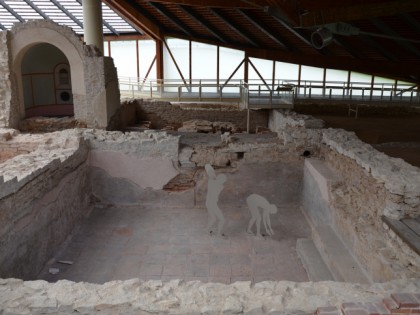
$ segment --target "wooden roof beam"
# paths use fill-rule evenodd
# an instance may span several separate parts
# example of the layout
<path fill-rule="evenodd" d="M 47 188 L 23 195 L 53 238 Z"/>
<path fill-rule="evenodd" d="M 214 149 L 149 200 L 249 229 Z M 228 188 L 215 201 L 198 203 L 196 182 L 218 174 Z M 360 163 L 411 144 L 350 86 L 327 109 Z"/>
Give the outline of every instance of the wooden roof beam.
<path fill-rule="evenodd" d="M 205 20 L 206 19 L 201 18 L 193 11 L 191 7 L 186 6 L 182 5 L 178 5 L 179 8 L 197 23 L 203 27 L 210 33 L 220 41 L 226 44 L 228 41 Z"/>
<path fill-rule="evenodd" d="M 223 15 L 218 9 L 214 9 L 210 8 L 210 11 L 217 17 L 222 21 L 234 31 L 243 38 L 251 44 L 252 46 L 259 47 L 260 45 L 247 34 L 236 25 L 233 24 L 225 17 Z"/>
<path fill-rule="evenodd" d="M 161 3 L 157 3 L 149 2 L 149 6 L 150 5 L 154 8 L 162 15 L 174 24 L 183 32 L 187 35 L 193 37 L 191 30 L 189 30 L 187 26 L 179 19 L 165 8 Z"/>
<path fill-rule="evenodd" d="M 246 19 L 262 32 L 272 39 L 275 42 L 284 48 L 291 51 L 294 49 L 289 45 L 287 44 L 275 34 L 270 30 L 261 24 L 256 21 L 249 13 L 244 11 L 245 10 L 237 9 L 238 12 Z"/>
<path fill-rule="evenodd" d="M 333 23 L 351 21 L 363 19 L 369 19 L 375 17 L 388 16 L 400 13 L 412 12 L 419 11 L 419 5 L 417 1 L 407 0 L 391 0 L 384 2 L 366 3 L 353 5 L 349 4 L 347 5 L 343 4 L 339 7 L 335 7 L 312 11 L 310 10 L 305 10 L 305 4 L 300 2 L 300 7 L 303 11 L 300 15 L 300 27 L 309 28 L 321 25 Z"/>
<path fill-rule="evenodd" d="M 228 0 L 230 1 L 222 0 L 153 0 L 153 2 L 169 3 L 174 4 L 180 5 L 195 6 L 203 7 L 224 8 L 251 8 L 255 7 L 241 0 Z"/>
<path fill-rule="evenodd" d="M 162 29 L 153 21 L 147 16 L 142 13 L 139 9 L 134 7 L 132 4 L 128 4 L 127 1 L 109 0 L 101 0 L 119 14 L 127 19 L 133 27 L 137 28 L 144 32 L 153 38 L 158 40 L 162 40 L 164 36 Z"/>

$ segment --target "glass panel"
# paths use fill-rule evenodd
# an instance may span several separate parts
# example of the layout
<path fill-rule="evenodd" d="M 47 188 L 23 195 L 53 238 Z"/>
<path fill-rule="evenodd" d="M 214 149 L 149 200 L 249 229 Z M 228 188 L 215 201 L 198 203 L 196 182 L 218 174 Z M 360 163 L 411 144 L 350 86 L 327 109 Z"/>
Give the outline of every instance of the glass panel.
<path fill-rule="evenodd" d="M 220 84 L 224 84 L 243 60 L 246 54 L 242 51 L 228 48 L 220 47 L 219 50 L 219 74 Z M 229 83 L 234 84 L 239 82 L 244 79 L 244 65 L 242 65 L 236 72 L 233 76 Z M 223 93 L 238 93 L 238 88 L 234 87 L 227 87 L 223 89 Z"/>
<path fill-rule="evenodd" d="M 117 69 L 118 75 L 120 77 L 137 77 L 136 52 L 136 46 L 135 41 L 111 41 L 111 55 L 114 60 L 114 63 Z"/>
<path fill-rule="evenodd" d="M 217 76 L 217 47 L 213 45 L 204 44 L 196 42 L 192 42 L 192 77 L 194 80 L 207 79 L 215 80 Z"/>
<path fill-rule="evenodd" d="M 350 84 L 352 88 L 351 94 L 355 96 L 361 96 L 363 95 L 365 97 L 370 96 L 370 91 L 371 85 L 372 75 L 365 74 L 356 72 L 351 72 L 350 83 Z M 369 89 L 369 93 L 366 93 L 365 89 Z"/>
<path fill-rule="evenodd" d="M 148 71 L 153 61 L 156 56 L 156 45 L 154 40 L 139 40 L 139 54 L 140 74 L 140 78 L 145 78 Z M 148 76 L 147 80 L 154 80 L 157 78 L 156 67 L 156 62 L 155 62 Z"/>
<path fill-rule="evenodd" d="M 168 38 L 167 41 L 167 45 L 168 45 L 184 78 L 187 80 L 189 79 L 189 41 L 180 39 Z M 181 77 L 166 47 L 164 45 L 164 76 L 165 80 L 169 80 L 173 79 L 180 80 Z"/>
<path fill-rule="evenodd" d="M 286 80 L 288 80 L 297 81 L 293 83 L 297 83 L 299 71 L 299 65 L 295 64 L 280 62 L 276 62 L 276 79 L 281 81 Z"/>
<path fill-rule="evenodd" d="M 250 60 L 264 79 L 271 89 L 273 70 L 273 62 L 270 60 L 260 59 L 254 58 L 250 58 Z M 250 84 L 254 83 L 258 84 L 262 84 L 262 88 L 267 89 L 263 82 L 254 69 L 250 63 L 249 65 L 249 72 L 248 76 Z"/>
<path fill-rule="evenodd" d="M 328 96 L 330 92 L 332 96 L 333 95 L 343 95 L 343 91 L 345 92 L 347 91 L 342 89 L 346 86 L 347 86 L 348 75 L 348 71 L 331 69 L 327 69 L 326 72 L 326 90 L 325 92 Z"/>

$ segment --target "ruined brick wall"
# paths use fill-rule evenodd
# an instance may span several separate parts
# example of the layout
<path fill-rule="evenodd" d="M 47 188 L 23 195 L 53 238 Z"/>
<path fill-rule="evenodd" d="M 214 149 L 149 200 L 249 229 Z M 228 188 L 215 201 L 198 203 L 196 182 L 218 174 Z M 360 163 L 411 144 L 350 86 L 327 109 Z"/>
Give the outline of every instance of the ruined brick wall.
<path fill-rule="evenodd" d="M 341 130 L 323 130 L 323 144 L 321 148 L 321 157 L 326 160 L 327 165 L 340 174 L 343 183 L 332 192 L 333 200 L 331 207 L 334 227 L 349 248 L 367 270 L 374 280 L 381 281 L 403 276 L 410 277 L 420 273 L 420 257 L 410 248 L 383 223 L 382 216 L 398 219 L 405 217 L 414 217 L 420 215 L 420 170 L 399 159 L 391 158 L 359 140 L 354 134 Z"/>
<path fill-rule="evenodd" d="M 279 138 L 287 145 L 297 149 L 310 148 L 313 152 L 314 157 L 321 160 L 342 179 L 330 188 L 331 201 L 327 200 L 321 204 L 314 204 L 314 195 L 310 196 L 309 202 L 304 202 L 307 214 L 318 221 L 313 224 L 330 224 L 359 262 L 371 276 L 374 281 L 384 281 L 401 277 L 412 277 L 420 273 L 420 257 L 391 230 L 382 220 L 382 215 L 397 220 L 406 217 L 415 217 L 420 215 L 420 170 L 399 159 L 389 157 L 358 139 L 353 133 L 338 129 L 322 129 L 322 122 L 310 116 L 300 115 L 293 112 L 280 110 L 271 112 L 269 125 L 271 130 L 276 131 Z"/>
<path fill-rule="evenodd" d="M 48 259 L 54 255 L 63 241 L 73 229 L 84 217 L 88 215 L 90 190 L 87 178 L 87 147 L 75 136 L 68 138 L 62 134 L 56 133 L 45 137 L 38 149 L 28 154 L 20 155 L 8 160 L 0 165 L 0 253 L 0 276 L 4 278 L 11 277 L 18 277 L 26 279 L 32 279 L 36 277 Z"/>
<path fill-rule="evenodd" d="M 151 121 L 153 128 L 163 128 L 167 125 L 171 125 L 181 127 L 183 122 L 195 119 L 201 119 L 213 122 L 217 121 L 230 122 L 236 125 L 240 128 L 245 131 L 247 127 L 247 110 L 212 110 L 202 109 L 198 110 L 184 109 L 177 105 L 173 105 L 168 102 L 145 100 L 140 99 L 135 101 L 137 105 L 137 117 L 141 120 Z M 268 111 L 264 110 L 260 110 L 258 111 L 250 111 L 250 132 L 255 132 L 257 126 L 268 127 Z"/>

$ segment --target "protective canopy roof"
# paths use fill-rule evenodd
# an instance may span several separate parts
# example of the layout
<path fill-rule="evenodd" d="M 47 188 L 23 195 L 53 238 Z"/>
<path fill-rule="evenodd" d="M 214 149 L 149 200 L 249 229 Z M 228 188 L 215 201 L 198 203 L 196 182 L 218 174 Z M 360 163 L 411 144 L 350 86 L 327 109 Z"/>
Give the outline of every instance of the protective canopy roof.
<path fill-rule="evenodd" d="M 9 29 L 16 23 L 30 20 L 41 19 L 51 20 L 59 24 L 69 26 L 78 34 L 83 35 L 83 15 L 82 0 L 0 0 L 0 29 L 4 30 Z M 135 28 L 122 18 L 113 10 L 107 5 L 102 3 L 103 23 L 103 30 L 104 34 L 111 34 L 118 35 L 128 33 L 140 33 Z"/>

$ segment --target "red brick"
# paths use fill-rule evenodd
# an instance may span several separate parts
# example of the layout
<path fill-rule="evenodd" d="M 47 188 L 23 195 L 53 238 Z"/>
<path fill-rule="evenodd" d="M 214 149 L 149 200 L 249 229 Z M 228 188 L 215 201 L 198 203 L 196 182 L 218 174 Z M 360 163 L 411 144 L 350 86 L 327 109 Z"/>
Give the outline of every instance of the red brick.
<path fill-rule="evenodd" d="M 383 301 L 384 304 L 387 309 L 392 313 L 396 313 L 395 310 L 398 310 L 398 306 L 394 300 L 390 298 L 384 298 Z"/>
<path fill-rule="evenodd" d="M 412 294 L 406 293 L 393 293 L 392 295 L 391 293 L 391 298 L 396 302 L 399 308 L 415 308 L 420 307 L 420 303 L 417 300 Z"/>
<path fill-rule="evenodd" d="M 348 315 L 369 315 L 369 314 L 366 310 L 362 309 L 349 309 L 345 311 L 345 314 Z"/>

